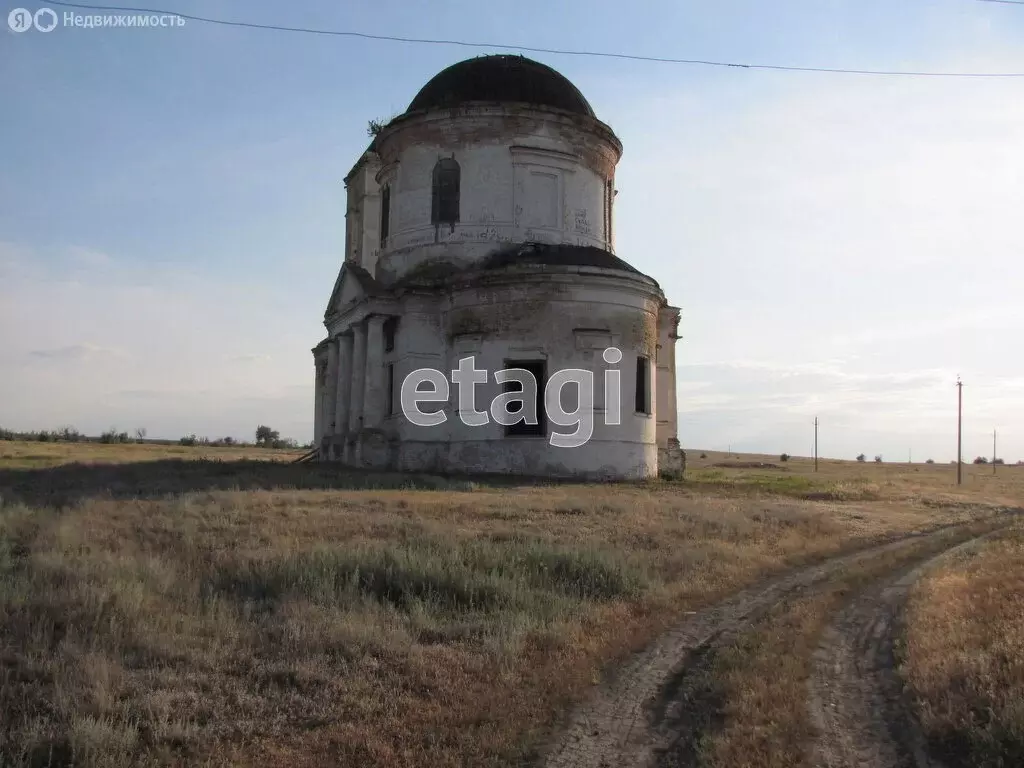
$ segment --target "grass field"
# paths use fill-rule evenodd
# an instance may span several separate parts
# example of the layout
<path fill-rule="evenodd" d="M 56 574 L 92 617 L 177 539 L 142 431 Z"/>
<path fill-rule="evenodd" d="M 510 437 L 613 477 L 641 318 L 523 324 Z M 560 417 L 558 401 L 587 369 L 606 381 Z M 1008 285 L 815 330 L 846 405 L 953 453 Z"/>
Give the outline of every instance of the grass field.
<path fill-rule="evenodd" d="M 1024 765 L 1024 527 L 1018 526 L 971 555 L 955 560 L 922 580 L 912 594 L 908 609 L 905 656 L 902 672 L 916 699 L 918 715 L 933 750 L 946 756 L 946 765 L 991 768 Z"/>
<path fill-rule="evenodd" d="M 0 443 L 0 765 L 368 765 L 395 766 L 517 765 L 529 760 L 569 704 L 580 698 L 608 667 L 643 645 L 675 619 L 762 576 L 897 534 L 980 517 L 1024 497 L 1024 467 L 966 467 L 965 485 L 957 488 L 950 465 L 884 465 L 823 461 L 817 474 L 805 459 L 688 454 L 691 468 L 684 482 L 621 484 L 535 483 L 379 474 L 283 463 L 287 452 L 247 449 Z"/>
<path fill-rule="evenodd" d="M 0 441 L 0 468 L 15 469 L 52 467 L 73 462 L 86 464 L 119 463 L 180 459 L 193 460 L 216 460 L 229 461 L 248 460 L 291 461 L 304 454 L 305 450 L 290 450 L 270 449 L 251 446 L 235 447 L 215 447 L 148 444 L 143 443 L 107 444 L 92 442 L 32 442 Z"/>

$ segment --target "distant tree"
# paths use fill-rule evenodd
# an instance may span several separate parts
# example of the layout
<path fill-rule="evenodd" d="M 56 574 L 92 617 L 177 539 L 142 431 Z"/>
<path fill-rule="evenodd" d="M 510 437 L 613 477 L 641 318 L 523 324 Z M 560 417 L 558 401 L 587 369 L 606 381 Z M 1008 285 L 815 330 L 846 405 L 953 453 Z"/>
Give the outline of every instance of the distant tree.
<path fill-rule="evenodd" d="M 183 446 L 193 446 L 197 445 L 198 441 L 197 437 L 194 433 L 189 435 L 181 437 L 178 443 Z"/>
<path fill-rule="evenodd" d="M 977 465 L 983 465 L 989 463 L 988 458 L 983 456 L 979 456 L 974 459 L 973 463 Z"/>
<path fill-rule="evenodd" d="M 707 454 L 705 453 L 701 453 L 700 456 L 701 459 L 705 459 L 707 458 Z"/>
<path fill-rule="evenodd" d="M 137 442 L 142 443 L 145 439 L 147 435 L 147 429 L 144 427 L 140 427 L 135 430 L 135 437 Z"/>
<path fill-rule="evenodd" d="M 81 435 L 75 427 L 69 425 L 65 425 L 57 429 L 55 432 L 59 439 L 69 442 L 76 442 L 81 439 Z"/>
<path fill-rule="evenodd" d="M 874 457 L 874 461 L 877 463 L 882 463 L 883 459 L 882 455 L 879 454 Z"/>
<path fill-rule="evenodd" d="M 790 459 L 790 455 L 786 453 L 782 453 L 780 456 L 780 461 L 782 462 L 786 462 Z"/>
<path fill-rule="evenodd" d="M 861 453 L 855 459 L 859 462 L 865 462 L 866 458 L 865 454 Z"/>
<path fill-rule="evenodd" d="M 271 429 L 269 426 L 261 425 L 257 427 L 255 436 L 257 445 L 269 447 L 276 441 L 280 439 L 279 431 Z"/>
<path fill-rule="evenodd" d="M 1004 459 L 1000 458 L 995 458 L 992 463 L 998 465 L 1004 465 L 1005 463 Z"/>
<path fill-rule="evenodd" d="M 927 459 L 925 463 L 928 464 L 933 464 L 935 463 L 933 459 L 929 458 L 930 459 Z"/>

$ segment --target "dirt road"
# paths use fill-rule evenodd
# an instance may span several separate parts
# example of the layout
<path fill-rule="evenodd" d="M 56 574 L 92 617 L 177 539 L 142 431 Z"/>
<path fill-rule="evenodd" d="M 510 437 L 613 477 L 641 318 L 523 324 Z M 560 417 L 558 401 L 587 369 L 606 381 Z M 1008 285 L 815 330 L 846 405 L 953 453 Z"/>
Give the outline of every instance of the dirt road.
<path fill-rule="evenodd" d="M 823 632 L 807 684 L 807 715 L 818 738 L 806 749 L 805 764 L 833 768 L 860 766 L 876 768 L 939 766 L 928 761 L 894 673 L 893 644 L 900 609 L 908 587 L 932 561 L 1007 525 L 1007 515 L 987 522 L 947 527 L 909 536 L 794 571 L 741 591 L 732 597 L 688 617 L 621 668 L 570 716 L 568 726 L 551 745 L 540 765 L 550 768 L 678 767 L 699 765 L 702 738 L 717 727 L 726 705 L 719 686 L 714 685 L 712 660 L 767 615 L 774 605 L 832 588 L 855 572 L 860 575 L 852 594 L 842 598 Z"/>

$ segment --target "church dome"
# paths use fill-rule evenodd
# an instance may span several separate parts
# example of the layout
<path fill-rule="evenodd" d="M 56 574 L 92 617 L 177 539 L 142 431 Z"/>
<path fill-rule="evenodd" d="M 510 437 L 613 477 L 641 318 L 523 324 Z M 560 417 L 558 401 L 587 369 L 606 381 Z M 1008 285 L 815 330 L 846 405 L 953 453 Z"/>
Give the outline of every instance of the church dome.
<path fill-rule="evenodd" d="M 595 112 L 580 91 L 565 77 L 550 67 L 522 56 L 506 55 L 490 55 L 470 59 L 454 64 L 434 76 L 418 93 L 408 107 L 408 112 L 424 110 L 453 108 L 473 102 L 513 102 L 555 108 L 595 118 Z"/>

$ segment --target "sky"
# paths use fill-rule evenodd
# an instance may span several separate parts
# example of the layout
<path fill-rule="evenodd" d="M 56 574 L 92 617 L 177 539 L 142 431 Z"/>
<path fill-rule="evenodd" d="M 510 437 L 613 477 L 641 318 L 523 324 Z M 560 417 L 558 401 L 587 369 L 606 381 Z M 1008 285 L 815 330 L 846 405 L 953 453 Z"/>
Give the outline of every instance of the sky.
<path fill-rule="evenodd" d="M 415 44 L 220 26 L 188 20 L 183 27 L 10 30 L 3 20 L 13 8 L 91 11 L 3 0 L 0 26 L 0 426 L 23 431 L 70 424 L 91 435 L 112 427 L 171 439 L 190 433 L 251 439 L 262 422 L 304 443 L 313 437 L 313 346 L 324 336 L 323 313 L 344 254 L 345 175 L 367 144 L 367 122 L 399 114 L 429 77 L 455 61 L 517 45 L 737 62 L 856 69 L 1024 73 L 1024 7 L 971 0 L 664 0 L 626 4 L 609 0 L 497 3 L 468 0 L 274 3 L 267 0 L 147 0 L 141 7 L 247 22 L 488 43 L 486 48 Z M 616 179 L 616 253 L 656 279 L 683 314 L 677 351 L 680 440 L 685 448 L 810 455 L 816 415 L 822 456 L 949 461 L 956 453 L 956 378 L 964 380 L 964 456 L 991 455 L 993 429 L 1008 463 L 1024 457 L 1024 78 L 891 77 L 708 67 L 557 54 L 529 54 L 571 78 L 625 144 Z"/>

